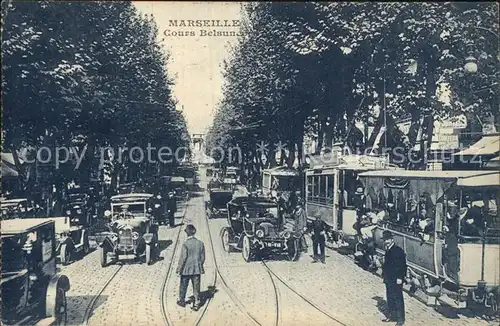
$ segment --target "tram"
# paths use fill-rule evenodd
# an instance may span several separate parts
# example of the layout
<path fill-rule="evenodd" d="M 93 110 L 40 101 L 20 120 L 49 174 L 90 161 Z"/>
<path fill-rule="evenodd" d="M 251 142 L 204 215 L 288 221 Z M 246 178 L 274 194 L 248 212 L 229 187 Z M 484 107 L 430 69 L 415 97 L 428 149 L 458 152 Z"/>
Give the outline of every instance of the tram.
<path fill-rule="evenodd" d="M 420 289 L 431 299 L 437 300 L 443 293 L 454 299 L 459 307 L 483 308 L 487 314 L 498 314 L 500 275 L 500 217 L 498 209 L 500 202 L 500 172 L 496 171 L 371 171 L 358 175 L 364 186 L 367 209 L 377 214 L 383 211 L 382 218 L 372 230 L 377 254 L 383 255 L 382 231 L 389 230 L 394 234 L 395 243 L 406 251 L 408 271 L 407 280 L 414 291 Z"/>
<path fill-rule="evenodd" d="M 288 192 L 296 191 L 296 189 L 301 189 L 301 178 L 300 173 L 296 170 L 285 167 L 277 167 L 270 169 L 266 169 L 262 171 L 262 187 L 263 195 L 268 196 L 274 191 L 279 192 Z"/>
<path fill-rule="evenodd" d="M 357 189 L 363 186 L 357 177 L 359 173 L 374 170 L 397 169 L 390 165 L 388 156 L 342 154 L 341 150 L 334 150 L 322 159 L 311 157 L 311 167 L 305 171 L 305 198 L 308 223 L 318 217 L 324 221 L 327 226 L 327 240 L 354 247 L 356 242 L 354 225 L 358 219 L 355 204 L 355 194 Z"/>

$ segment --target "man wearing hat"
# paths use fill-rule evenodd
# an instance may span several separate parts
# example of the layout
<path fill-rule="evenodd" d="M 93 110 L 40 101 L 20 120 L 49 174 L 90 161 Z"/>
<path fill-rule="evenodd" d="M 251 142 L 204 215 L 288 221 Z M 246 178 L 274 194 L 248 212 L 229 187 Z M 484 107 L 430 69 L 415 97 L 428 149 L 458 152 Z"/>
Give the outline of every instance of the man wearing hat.
<path fill-rule="evenodd" d="M 307 229 L 307 220 L 306 213 L 303 206 L 303 201 L 300 197 L 297 201 L 295 213 L 295 231 L 296 233 L 301 235 L 300 239 L 300 243 L 302 251 L 307 251 L 307 244 L 303 235 L 304 233 Z"/>
<path fill-rule="evenodd" d="M 362 217 L 365 213 L 365 198 L 363 189 L 361 186 L 356 189 L 353 200 L 354 208 L 355 206 L 357 216 L 356 217 L 356 221 L 355 228 L 359 236 L 360 234 L 361 236 L 361 232 L 362 224 L 361 226 Z"/>
<path fill-rule="evenodd" d="M 388 322 L 397 322 L 397 326 L 404 325 L 405 319 L 405 312 L 403 292 L 403 280 L 405 279 L 407 267 L 406 260 L 406 256 L 403 249 L 396 245 L 394 241 L 392 232 L 387 230 L 383 232 L 383 237 L 384 245 L 386 250 L 384 259 L 383 270 L 383 277 L 386 288 L 386 292 L 388 311 L 388 317 L 383 321 Z"/>
<path fill-rule="evenodd" d="M 174 192 L 169 192 L 168 194 L 167 205 L 167 209 L 169 224 L 170 227 L 173 228 L 175 227 L 175 213 L 177 210 L 177 205 L 175 197 Z"/>
<path fill-rule="evenodd" d="M 203 242 L 195 238 L 196 229 L 192 224 L 188 224 L 185 230 L 187 238 L 182 247 L 178 265 L 176 273 L 180 275 L 180 285 L 178 305 L 183 307 L 186 305 L 185 298 L 189 281 L 192 283 L 195 300 L 193 309 L 197 311 L 200 307 L 200 292 L 201 274 L 204 274 L 205 250 Z"/>

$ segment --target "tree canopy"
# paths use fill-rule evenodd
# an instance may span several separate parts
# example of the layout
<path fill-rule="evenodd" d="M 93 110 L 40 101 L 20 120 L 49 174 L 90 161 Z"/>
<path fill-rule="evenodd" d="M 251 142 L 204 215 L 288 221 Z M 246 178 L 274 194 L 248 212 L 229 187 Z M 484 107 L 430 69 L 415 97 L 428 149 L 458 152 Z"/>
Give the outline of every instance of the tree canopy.
<path fill-rule="evenodd" d="M 172 95 L 173 81 L 165 68 L 169 58 L 157 40 L 157 27 L 151 17 L 140 14 L 131 2 L 72 2 L 41 1 L 37 2 L 12 2 L 2 7 L 3 12 L 7 13 L 2 29 L 2 48 L 3 150 L 11 150 L 26 146 L 70 146 L 86 144 L 90 154 L 100 146 L 139 146 L 145 149 L 148 143 L 155 147 L 168 146 L 174 151 L 180 147 L 189 147 L 189 135 L 184 117 L 176 108 L 176 101 Z M 93 156 L 89 155 L 89 165 L 96 166 Z"/>
<path fill-rule="evenodd" d="M 387 147 L 415 145 L 419 128 L 426 136 L 422 138 L 431 143 L 433 120 L 462 114 L 483 118 L 493 116 L 499 121 L 498 98 L 498 6 L 494 3 L 331 3 L 324 2 L 291 3 L 275 3 L 265 2 L 245 5 L 242 9 L 244 35 L 240 38 L 224 68 L 225 82 L 222 99 L 207 137 L 207 153 L 213 152 L 214 147 L 229 149 L 238 144 L 251 157 L 245 157 L 244 164 L 251 162 L 261 168 L 265 166 L 255 145 L 262 141 L 270 144 L 266 165 L 274 165 L 275 143 L 286 142 L 286 162 L 290 167 L 302 149 L 304 136 L 316 137 L 318 150 L 322 147 L 331 147 L 334 142 L 372 146 L 379 129 L 386 125 Z M 353 126 L 357 120 L 376 127 L 370 139 L 360 140 L 362 133 Z M 407 116 L 413 120 L 409 133 L 403 135 L 394 122 Z M 478 72 L 468 74 L 464 69 L 465 62 L 477 59 Z"/>

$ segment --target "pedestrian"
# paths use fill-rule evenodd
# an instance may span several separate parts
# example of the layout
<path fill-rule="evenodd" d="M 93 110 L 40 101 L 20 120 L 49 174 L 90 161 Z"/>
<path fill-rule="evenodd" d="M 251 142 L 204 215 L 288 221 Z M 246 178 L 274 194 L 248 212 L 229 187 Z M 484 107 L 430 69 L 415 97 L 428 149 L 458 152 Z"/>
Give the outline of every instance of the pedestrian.
<path fill-rule="evenodd" d="M 403 292 L 403 281 L 406 275 L 407 266 L 406 261 L 406 256 L 403 249 L 396 245 L 394 241 L 392 232 L 385 230 L 382 236 L 386 250 L 384 259 L 383 270 L 383 277 L 386 288 L 386 292 L 388 311 L 388 315 L 384 322 L 396 322 L 396 326 L 400 326 L 404 325 L 405 319 L 405 312 Z"/>
<path fill-rule="evenodd" d="M 295 214 L 295 232 L 300 235 L 300 246 L 302 250 L 303 251 L 307 252 L 307 244 L 305 240 L 304 233 L 307 229 L 307 220 L 306 213 L 303 206 L 303 203 L 302 199 L 298 199 L 297 202 Z"/>
<path fill-rule="evenodd" d="M 169 224 L 170 227 L 173 228 L 175 227 L 175 213 L 177 209 L 176 200 L 173 192 L 169 192 L 168 194 L 167 205 L 167 209 Z"/>
<path fill-rule="evenodd" d="M 356 220 L 355 229 L 357 232 L 358 236 L 361 236 L 361 223 L 362 217 L 365 213 L 365 198 L 364 191 L 362 187 L 357 187 L 355 194 L 353 198 L 353 203 L 356 210 Z"/>
<path fill-rule="evenodd" d="M 323 263 L 325 263 L 325 251 L 326 233 L 325 229 L 326 229 L 324 221 L 320 219 L 320 218 L 317 214 L 315 219 L 312 223 L 312 233 L 311 235 L 313 243 L 313 263 L 315 263 L 319 260 Z"/>
<path fill-rule="evenodd" d="M 196 230 L 193 224 L 188 224 L 185 230 L 187 238 L 182 247 L 179 261 L 176 273 L 180 276 L 180 284 L 178 305 L 184 307 L 186 306 L 185 298 L 189 281 L 191 281 L 193 288 L 194 299 L 195 299 L 193 308 L 196 312 L 200 307 L 200 292 L 201 274 L 204 274 L 205 250 L 203 242 L 195 238 Z"/>

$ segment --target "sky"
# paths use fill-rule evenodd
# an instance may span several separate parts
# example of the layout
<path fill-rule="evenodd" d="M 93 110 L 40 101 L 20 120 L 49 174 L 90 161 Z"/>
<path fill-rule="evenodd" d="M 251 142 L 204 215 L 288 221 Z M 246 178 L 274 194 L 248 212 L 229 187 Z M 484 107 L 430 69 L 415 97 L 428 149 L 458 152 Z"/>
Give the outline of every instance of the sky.
<path fill-rule="evenodd" d="M 159 40 L 170 54 L 170 58 L 167 67 L 169 74 L 175 78 L 175 85 L 173 89 L 174 96 L 179 102 L 179 109 L 183 107 L 183 111 L 188 123 L 190 133 L 204 133 L 211 123 L 216 105 L 222 94 L 223 79 L 221 66 L 224 60 L 228 58 L 228 46 L 236 42 L 238 36 L 216 36 L 202 35 L 204 29 L 207 33 L 213 31 L 238 32 L 239 28 L 233 26 L 233 20 L 240 20 L 240 2 L 168 2 L 142 1 L 133 3 L 143 13 L 152 14 L 157 24 L 159 32 Z M 202 27 L 190 26 L 188 20 L 219 20 L 221 25 L 225 19 L 230 27 Z M 178 27 L 171 26 L 171 22 L 176 20 Z M 181 28 L 182 21 L 187 25 Z M 189 35 L 180 36 L 181 33 Z"/>

